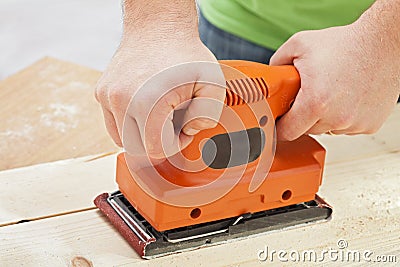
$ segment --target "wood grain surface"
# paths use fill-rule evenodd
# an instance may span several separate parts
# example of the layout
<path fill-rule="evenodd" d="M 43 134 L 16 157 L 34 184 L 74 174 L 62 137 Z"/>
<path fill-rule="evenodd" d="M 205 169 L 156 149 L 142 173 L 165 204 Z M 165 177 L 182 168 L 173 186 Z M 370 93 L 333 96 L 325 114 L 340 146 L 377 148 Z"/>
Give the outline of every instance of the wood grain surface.
<path fill-rule="evenodd" d="M 0 170 L 8 169 L 46 162 L 78 157 L 117 150 L 105 129 L 100 106 L 94 99 L 94 87 L 101 73 L 97 71 L 71 63 L 50 58 L 45 58 L 18 73 L 0 81 Z"/>
<path fill-rule="evenodd" d="M 258 251 L 267 248 L 276 250 L 297 251 L 314 250 L 318 253 L 330 249 L 337 249 L 338 240 L 346 240 L 349 250 L 372 251 L 371 259 L 375 260 L 377 256 L 385 255 L 397 257 L 397 265 L 400 259 L 400 140 L 397 133 L 400 128 L 400 106 L 395 111 L 379 133 L 371 136 L 359 136 L 350 138 L 345 136 L 323 136 L 319 138 L 327 149 L 329 157 L 326 165 L 323 184 L 319 194 L 334 207 L 334 216 L 330 222 L 261 235 L 239 241 L 170 256 L 148 261 L 140 259 L 108 222 L 97 210 L 90 210 L 94 206 L 90 203 L 99 192 L 115 190 L 114 177 L 115 155 L 96 158 L 90 157 L 38 165 L 24 168 L 0 172 L 0 179 L 6 187 L 0 193 L 1 208 L 0 213 L 0 260 L 1 266 L 14 266 L 22 264 L 26 266 L 73 266 L 79 264 L 98 266 L 249 266 L 271 264 L 270 260 L 261 263 L 257 257 Z M 335 266 L 343 263 L 326 259 L 323 266 Z M 283 263 L 275 259 L 272 263 L 279 266 Z M 310 262 L 300 262 L 301 266 L 309 266 Z M 16 223 L 24 220 L 35 220 L 30 222 Z"/>
<path fill-rule="evenodd" d="M 399 260 L 400 254 L 400 186 L 399 153 L 391 153 L 383 155 L 327 165 L 323 185 L 319 193 L 334 207 L 334 216 L 330 222 L 265 234 L 230 243 L 169 256 L 153 260 L 142 260 L 137 255 L 97 210 L 82 211 L 59 215 L 30 222 L 15 224 L 0 227 L 0 263 L 4 266 L 16 266 L 22 264 L 26 266 L 67 266 L 77 257 L 82 257 L 97 266 L 258 266 L 257 252 L 268 246 L 269 249 L 290 251 L 295 250 L 301 251 L 314 249 L 318 254 L 325 249 L 336 249 L 338 240 L 346 240 L 350 249 L 363 251 L 368 250 L 373 251 L 373 256 L 384 255 L 395 255 Z M 42 202 L 51 201 L 55 207 L 65 207 L 67 201 L 60 198 L 51 199 L 44 194 L 31 200 L 26 209 L 36 207 L 38 215 L 42 215 L 44 210 L 54 211 Z M 87 207 L 86 203 L 94 197 L 92 190 L 88 190 L 87 194 L 82 192 L 67 210 L 76 207 L 76 202 L 81 201 L 83 207 Z M 111 168 L 99 160 L 87 166 L 89 173 L 96 169 L 99 174 Z M 79 162 L 65 162 L 72 168 L 86 172 Z M 323 265 L 336 265 L 339 263 L 326 260 Z M 88 182 L 81 182 L 80 187 L 89 188 Z M 43 175 L 37 168 L 36 172 L 38 176 L 46 177 L 46 171 Z M 301 266 L 309 266 L 311 262 L 302 262 Z M 275 259 L 274 263 L 279 266 L 283 263 Z M 59 188 L 59 194 L 65 194 L 65 190 Z M 59 179 L 67 178 L 59 175 Z M 272 263 L 267 261 L 260 264 Z"/>
<path fill-rule="evenodd" d="M 97 194 L 106 191 L 110 192 L 116 189 L 114 179 L 116 154 L 108 155 L 103 154 L 42 164 L 9 170 L 0 172 L 0 179 L 2 187 L 0 191 L 0 266 L 216 266 L 243 266 L 290 265 L 293 261 L 285 263 L 278 260 L 276 254 L 274 260 L 259 261 L 256 254 L 261 250 L 284 250 L 288 252 L 295 250 L 301 253 L 308 250 L 314 250 L 319 256 L 325 250 L 372 252 L 370 257 L 372 265 L 387 266 L 399 266 L 400 258 L 400 105 L 395 110 L 382 129 L 376 134 L 351 137 L 345 136 L 320 136 L 316 138 L 327 148 L 327 159 L 322 186 L 319 193 L 334 209 L 333 219 L 328 222 L 263 234 L 242 240 L 151 260 L 141 260 L 95 207 L 91 202 Z M 323 266 L 337 266 L 345 264 L 364 266 L 367 262 L 362 259 L 358 262 L 350 261 L 333 261 L 326 257 Z M 378 256 L 396 256 L 397 263 L 377 263 Z M 74 142 L 74 137 L 68 135 L 77 133 L 69 130 L 62 140 Z M 348 247 L 341 250 L 337 244 L 339 240 L 346 240 Z M 314 261 L 300 261 L 299 266 L 309 266 Z M 90 80 L 89 84 L 93 85 L 95 79 L 90 75 L 82 80 Z M 98 152 L 112 151 L 114 146 L 110 146 Z M 56 147 L 49 143 L 50 148 L 57 154 Z M 61 154 L 65 157 L 70 151 L 65 151 Z M 92 137 L 93 129 L 86 134 Z M 26 147 L 35 143 L 25 142 Z M 109 140 L 105 134 L 103 140 Z"/>

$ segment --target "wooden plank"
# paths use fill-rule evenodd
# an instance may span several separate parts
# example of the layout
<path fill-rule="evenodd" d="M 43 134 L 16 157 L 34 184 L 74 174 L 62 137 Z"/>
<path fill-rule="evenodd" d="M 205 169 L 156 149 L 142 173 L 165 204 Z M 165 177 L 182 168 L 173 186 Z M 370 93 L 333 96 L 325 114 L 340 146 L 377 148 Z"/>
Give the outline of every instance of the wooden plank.
<path fill-rule="evenodd" d="M 328 157 L 321 194 L 335 209 L 334 218 L 331 222 L 310 227 L 271 234 L 237 242 L 163 258 L 153 261 L 141 261 L 97 211 L 81 211 L 93 207 L 92 200 L 100 192 L 114 190 L 115 155 L 92 160 L 92 157 L 58 162 L 0 172 L 2 187 L 0 192 L 0 234 L 0 266 L 17 265 L 21 263 L 28 265 L 67 265 L 75 258 L 75 265 L 84 264 L 84 259 L 75 257 L 82 256 L 97 266 L 122 265 L 142 265 L 146 266 L 161 265 L 228 265 L 239 264 L 245 266 L 252 266 L 257 263 L 256 253 L 266 245 L 271 249 L 321 249 L 333 247 L 339 238 L 345 238 L 349 243 L 349 249 L 369 249 L 381 254 L 397 254 L 400 262 L 399 250 L 400 234 L 399 164 L 400 142 L 398 135 L 400 128 L 400 107 L 398 106 L 381 131 L 375 135 L 351 137 L 341 136 L 322 136 L 318 137 L 328 150 Z M 58 153 L 58 144 L 73 144 L 76 137 L 86 136 L 84 140 L 97 140 L 89 129 L 83 127 L 82 132 L 67 131 L 64 135 L 54 135 L 55 126 L 45 130 L 42 124 L 40 129 L 48 134 L 49 142 L 42 136 L 32 142 L 21 137 L 14 145 L 8 138 L 6 142 L 2 139 L 12 131 L 8 128 L 5 132 L 1 130 L 0 162 L 21 162 L 48 161 L 72 154 L 68 149 Z M 83 81 L 91 80 L 86 68 L 76 74 L 77 66 L 71 64 L 72 76 L 64 80 L 72 80 L 87 74 Z M 42 89 L 48 77 L 54 78 L 56 83 L 60 81 L 50 74 L 54 70 L 50 69 L 40 82 Z M 12 224 L 25 219 L 38 219 L 37 221 L 19 224 Z M 9 103 L 20 103 L 15 99 L 6 103 L 5 111 L 13 108 Z M 8 97 L 0 83 L 0 98 Z M 21 114 L 22 105 L 18 105 L 15 114 Z M 13 84 L 25 83 L 14 77 Z M 48 68 L 39 64 L 36 71 Z M 66 69 L 64 62 L 56 70 Z M 15 119 L 23 125 L 28 125 L 26 121 Z M 0 116 L 4 116 L 3 107 L 0 105 Z M 42 96 L 38 93 L 34 96 L 40 101 Z M 35 145 L 37 140 L 43 145 L 39 148 Z M 36 122 L 40 123 L 40 116 L 36 114 Z M 101 114 L 97 122 L 103 125 Z M 86 143 L 77 147 L 84 150 Z M 2 154 L 4 149 L 8 149 L 10 153 Z M 13 91 L 9 88 L 5 90 L 10 94 Z M 100 114 L 98 107 L 94 114 Z M 29 114 L 36 112 L 31 108 Z M 100 145 L 104 139 L 99 137 Z M 88 147 L 88 154 L 93 147 Z"/>
<path fill-rule="evenodd" d="M 49 219 L 4 227 L 0 227 L 0 266 L 19 266 L 23 265 L 32 266 L 69 266 L 71 260 L 79 256 L 84 257 L 96 266 L 114 266 L 115 262 L 123 263 L 131 260 L 137 257 L 135 253 L 124 240 L 120 238 L 119 234 L 112 229 L 101 215 L 96 211 L 89 211 L 79 213 L 50 218 Z"/>
<path fill-rule="evenodd" d="M 94 207 L 92 201 L 95 196 L 102 191 L 112 192 L 117 187 L 114 183 L 115 171 L 115 155 L 88 161 L 91 157 L 79 159 L 56 162 L 0 172 L 0 181 L 2 181 L 2 189 L 0 193 L 0 225 L 10 224 L 23 220 L 30 220 L 62 213 L 75 211 Z M 326 136 L 318 138 L 327 147 L 328 153 L 327 167 L 343 162 L 352 162 L 357 159 L 369 158 L 373 155 L 378 155 L 398 152 L 400 147 L 400 140 L 397 136 L 398 129 L 400 129 L 400 105 L 378 134 L 371 136 L 360 136 L 351 138 L 344 136 Z M 329 179 L 325 174 L 324 180 Z M 52 199 L 51 203 L 47 199 Z"/>
<path fill-rule="evenodd" d="M 334 217 L 330 222 L 262 235 L 248 239 L 147 261 L 141 260 L 98 211 L 89 211 L 72 214 L 26 223 L 0 227 L 0 263 L 4 266 L 25 264 L 37 266 L 42 265 L 52 266 L 67 265 L 77 257 L 83 257 L 95 266 L 246 266 L 254 266 L 258 263 L 257 252 L 268 246 L 268 250 L 297 250 L 301 253 L 305 250 L 315 250 L 318 255 L 324 250 L 335 249 L 339 250 L 336 244 L 339 239 L 347 240 L 349 250 L 372 251 L 374 256 L 381 255 L 396 255 L 398 263 L 400 259 L 400 190 L 400 171 L 398 167 L 400 153 L 396 152 L 348 162 L 343 162 L 327 166 L 321 194 L 334 208 Z M 95 167 L 100 173 L 102 165 L 99 161 L 97 166 L 93 165 L 87 168 Z M 274 261 L 279 267 L 282 263 L 275 257 Z M 339 264 L 328 260 L 325 265 Z M 310 266 L 307 261 L 301 265 Z"/>
<path fill-rule="evenodd" d="M 32 220 L 68 212 L 73 212 L 94 207 L 92 200 L 99 193 L 106 191 L 110 192 L 115 190 L 117 186 L 114 184 L 115 170 L 115 155 L 88 161 L 89 157 L 33 166 L 0 172 L 0 181 L 2 181 L 2 188 L 0 195 L 0 225 L 12 224 L 22 220 Z M 398 107 L 380 132 L 374 136 L 365 136 L 355 137 L 354 143 L 349 143 L 345 146 L 340 145 L 340 139 L 344 142 L 350 142 L 349 138 L 344 136 L 325 137 L 321 138 L 328 150 L 327 172 L 330 166 L 342 162 L 342 157 L 350 162 L 357 158 L 367 158 L 374 154 L 395 153 L 400 146 L 400 139 L 394 136 L 398 131 L 399 125 L 397 120 L 400 114 L 400 110 Z M 388 142 L 375 142 L 380 139 Z M 325 174 L 324 181 L 328 179 Z M 322 189 L 326 188 L 325 184 Z"/>
<path fill-rule="evenodd" d="M 0 172 L 0 179 L 2 186 L 0 193 L 0 226 L 15 223 L 22 220 L 32 220 L 50 216 L 55 216 L 63 213 L 94 208 L 93 200 L 95 196 L 101 193 L 115 191 L 117 187 L 114 182 L 115 178 L 115 166 L 116 158 L 114 154 L 110 156 L 100 157 L 92 156 L 88 157 L 45 164 L 42 164 Z"/>
<path fill-rule="evenodd" d="M 91 69 L 74 64 L 50 58 L 44 58 L 31 66 L 12 76 L 0 82 L 0 170 L 30 165 L 40 163 L 113 151 L 117 149 L 106 132 L 100 107 L 94 97 L 94 86 L 101 73 Z"/>

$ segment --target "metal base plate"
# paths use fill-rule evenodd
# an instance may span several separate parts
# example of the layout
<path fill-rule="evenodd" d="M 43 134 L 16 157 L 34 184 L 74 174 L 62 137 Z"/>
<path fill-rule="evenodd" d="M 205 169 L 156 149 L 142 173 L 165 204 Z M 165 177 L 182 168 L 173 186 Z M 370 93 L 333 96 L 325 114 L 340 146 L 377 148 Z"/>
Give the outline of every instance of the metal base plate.
<path fill-rule="evenodd" d="M 210 246 L 225 242 L 229 240 L 240 239 L 269 231 L 277 230 L 295 226 L 300 226 L 308 223 L 326 221 L 331 217 L 332 209 L 326 202 L 317 195 L 314 200 L 285 207 L 249 214 L 244 214 L 240 216 L 226 219 L 159 232 L 150 225 L 134 208 L 125 198 L 120 191 L 108 195 L 107 202 L 129 228 L 138 239 L 139 243 L 144 244 L 141 252 L 143 258 L 152 258 L 193 249 L 206 246 Z M 98 205 L 101 210 L 105 213 L 104 209 Z M 106 213 L 110 213 L 109 209 Z M 114 225 L 116 224 L 112 219 Z M 109 214 L 106 215 L 110 218 Z"/>

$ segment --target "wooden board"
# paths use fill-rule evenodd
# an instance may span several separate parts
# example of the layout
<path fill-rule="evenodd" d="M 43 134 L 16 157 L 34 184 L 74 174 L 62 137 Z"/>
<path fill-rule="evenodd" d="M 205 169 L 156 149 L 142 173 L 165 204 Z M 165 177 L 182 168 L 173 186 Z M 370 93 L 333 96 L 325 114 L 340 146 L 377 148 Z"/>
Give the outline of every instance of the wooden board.
<path fill-rule="evenodd" d="M 0 266 L 222 266 L 258 266 L 257 252 L 267 246 L 271 250 L 295 250 L 301 251 L 313 249 L 319 254 L 325 249 L 337 249 L 337 240 L 342 239 L 347 241 L 349 250 L 369 250 L 374 252 L 373 256 L 382 255 L 395 255 L 400 263 L 400 137 L 400 105 L 377 134 L 369 136 L 317 136 L 328 152 L 323 184 L 319 192 L 334 208 L 334 218 L 327 223 L 261 235 L 248 239 L 147 261 L 141 260 L 101 214 L 95 209 L 92 200 L 99 193 L 114 190 L 115 155 L 107 153 L 117 151 L 105 131 L 100 109 L 93 97 L 93 87 L 100 74 L 95 71 L 69 63 L 47 58 L 0 83 L 0 169 L 10 168 L 92 154 L 103 153 L 99 155 L 47 163 L 0 172 Z M 328 260 L 323 265 L 339 265 Z M 283 264 L 275 258 L 274 262 L 278 267 Z M 310 262 L 302 262 L 302 266 L 309 266 Z"/>
<path fill-rule="evenodd" d="M 373 256 L 384 255 L 394 255 L 400 263 L 400 139 L 398 139 L 400 106 L 377 135 L 370 136 L 360 136 L 350 139 L 344 136 L 320 137 L 330 156 L 326 166 L 323 185 L 319 192 L 334 208 L 334 216 L 331 222 L 262 235 L 248 239 L 147 261 L 141 260 L 97 210 L 81 210 L 93 207 L 91 202 L 95 195 L 102 190 L 111 191 L 115 188 L 113 178 L 115 155 L 100 158 L 88 161 L 88 158 L 64 161 L 0 172 L 0 179 L 8 187 L 0 193 L 1 213 L 3 225 L 0 229 L 0 266 L 12 266 L 22 264 L 34 266 L 40 265 L 55 266 L 61 265 L 82 266 L 165 266 L 251 266 L 258 264 L 257 252 L 267 247 L 271 250 L 314 250 L 319 254 L 325 249 L 338 249 L 336 243 L 341 239 L 348 241 L 348 250 L 373 251 Z M 14 224 L 19 220 L 37 218 L 32 222 Z M 324 265 L 334 265 L 338 263 L 327 260 Z M 16 201 L 16 195 L 23 196 L 20 201 Z M 275 262 L 278 266 L 282 264 L 275 258 Z M 308 266 L 310 262 L 304 262 L 302 266 Z M 42 188 L 46 183 L 51 186 Z"/>
<path fill-rule="evenodd" d="M 100 106 L 94 99 L 94 87 L 101 73 L 91 69 L 74 64 L 50 58 L 44 58 L 31 66 L 12 76 L 0 82 L 0 170 L 77 157 L 118 150 L 117 149 L 106 132 Z"/>
<path fill-rule="evenodd" d="M 0 192 L 0 226 L 12 224 L 22 221 L 31 220 L 35 220 L 47 217 L 57 216 L 61 214 L 70 213 L 94 208 L 93 200 L 95 196 L 103 192 L 114 191 L 118 188 L 114 182 L 116 161 L 115 154 L 107 156 L 90 156 L 82 158 L 37 165 L 0 172 L 0 180 L 2 184 L 2 188 Z"/>
<path fill-rule="evenodd" d="M 0 172 L 0 181 L 3 181 L 0 197 L 0 225 L 10 224 L 23 220 L 30 220 L 70 211 L 93 208 L 92 198 L 103 190 L 110 192 L 117 188 L 114 182 L 116 154 L 93 156 L 38 165 Z M 400 140 L 397 136 L 396 129 L 400 129 L 400 104 L 383 127 L 377 134 L 350 137 L 346 136 L 323 136 L 317 137 L 327 149 L 326 171 L 341 169 L 335 165 L 342 163 L 351 163 L 357 160 L 368 159 L 384 155 L 397 155 L 400 151 Z M 325 173 L 324 182 L 328 182 L 329 178 Z M 15 192 L 25 192 L 17 197 Z M 53 202 L 48 202 L 49 197 Z"/>
<path fill-rule="evenodd" d="M 371 250 L 376 255 L 396 255 L 400 258 L 400 206 L 399 185 L 400 172 L 398 165 L 400 154 L 392 153 L 346 163 L 338 163 L 327 166 L 324 184 L 320 193 L 335 209 L 332 222 L 267 234 L 231 243 L 165 257 L 149 261 L 141 260 L 98 211 L 93 210 L 59 216 L 27 223 L 17 224 L 0 227 L 0 264 L 7 266 L 25 264 L 33 266 L 39 265 L 54 266 L 66 265 L 78 257 L 82 257 L 96 266 L 189 266 L 253 266 L 258 263 L 257 252 L 265 247 L 276 250 L 297 250 L 301 251 L 313 249 L 319 253 L 324 249 L 337 248 L 336 243 L 340 238 L 347 241 L 351 250 Z M 103 162 L 99 161 L 96 167 L 100 173 L 103 169 Z M 92 199 L 91 195 L 81 195 L 81 199 Z M 41 202 L 38 199 L 32 202 Z M 55 206 L 60 200 L 54 202 Z M 305 266 L 310 265 L 306 261 Z"/>

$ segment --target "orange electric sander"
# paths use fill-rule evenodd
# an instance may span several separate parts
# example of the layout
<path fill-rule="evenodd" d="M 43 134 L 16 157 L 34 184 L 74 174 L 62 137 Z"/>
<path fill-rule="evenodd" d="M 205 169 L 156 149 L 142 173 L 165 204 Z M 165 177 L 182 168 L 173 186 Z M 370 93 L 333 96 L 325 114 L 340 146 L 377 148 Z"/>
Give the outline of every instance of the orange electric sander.
<path fill-rule="evenodd" d="M 305 135 L 292 142 L 276 141 L 275 121 L 289 110 L 300 87 L 300 80 L 297 70 L 292 66 L 270 66 L 253 62 L 232 60 L 220 62 L 226 81 L 226 98 L 220 121 L 215 128 L 199 132 L 190 144 L 179 153 L 149 169 L 130 170 L 126 160 L 128 155 L 121 153 L 117 158 L 116 180 L 120 191 L 111 194 L 105 193 L 95 198 L 95 203 L 136 251 L 144 258 L 151 258 L 246 237 L 268 231 L 330 219 L 332 208 L 316 194 L 321 184 L 325 157 L 325 150 L 315 139 Z M 155 176 L 163 177 L 164 181 L 152 178 Z"/>

